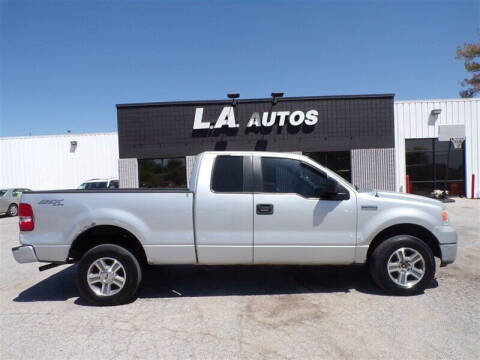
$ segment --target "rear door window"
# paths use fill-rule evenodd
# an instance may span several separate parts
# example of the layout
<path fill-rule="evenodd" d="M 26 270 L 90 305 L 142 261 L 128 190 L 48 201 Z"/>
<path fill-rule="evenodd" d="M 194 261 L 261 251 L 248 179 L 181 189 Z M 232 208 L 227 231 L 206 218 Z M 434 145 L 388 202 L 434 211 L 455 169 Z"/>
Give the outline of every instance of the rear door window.
<path fill-rule="evenodd" d="M 245 191 L 244 182 L 244 156 L 216 156 L 211 183 L 211 189 L 215 192 L 233 192 L 237 193 Z"/>

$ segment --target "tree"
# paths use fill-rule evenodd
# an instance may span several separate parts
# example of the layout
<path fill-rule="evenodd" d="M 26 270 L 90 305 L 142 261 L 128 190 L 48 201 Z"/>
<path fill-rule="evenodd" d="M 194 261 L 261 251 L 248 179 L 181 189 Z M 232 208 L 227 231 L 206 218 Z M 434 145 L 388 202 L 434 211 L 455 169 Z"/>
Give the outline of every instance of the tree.
<path fill-rule="evenodd" d="M 478 33 L 479 39 L 478 43 L 465 44 L 457 47 L 456 59 L 463 59 L 465 68 L 467 72 L 472 74 L 470 78 L 466 78 L 462 81 L 460 83 L 462 87 L 467 87 L 466 89 L 459 92 L 460 96 L 463 98 L 470 98 L 475 96 L 480 93 L 480 64 L 477 59 L 480 58 L 480 30 Z"/>

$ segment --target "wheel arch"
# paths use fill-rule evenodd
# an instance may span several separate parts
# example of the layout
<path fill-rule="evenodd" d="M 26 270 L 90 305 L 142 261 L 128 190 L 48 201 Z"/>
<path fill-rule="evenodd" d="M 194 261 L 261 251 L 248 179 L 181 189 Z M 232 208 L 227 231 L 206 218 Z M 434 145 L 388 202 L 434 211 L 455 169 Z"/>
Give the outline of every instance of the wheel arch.
<path fill-rule="evenodd" d="M 130 251 L 136 256 L 140 263 L 145 264 L 147 263 L 147 259 L 145 251 L 141 243 L 136 236 L 129 231 L 121 227 L 113 225 L 97 225 L 86 230 L 77 236 L 72 243 L 69 252 L 68 258 L 76 262 L 89 250 L 94 247 L 103 244 L 114 244 L 125 248 Z"/>
<path fill-rule="evenodd" d="M 375 249 L 383 242 L 389 238 L 398 235 L 408 235 L 413 236 L 419 239 L 428 245 L 432 251 L 435 257 L 441 258 L 441 252 L 439 242 L 433 233 L 426 228 L 420 225 L 416 224 L 407 223 L 403 223 L 390 226 L 384 229 L 377 234 L 371 242 L 368 248 L 367 255 L 367 261 L 369 260 L 371 255 Z"/>

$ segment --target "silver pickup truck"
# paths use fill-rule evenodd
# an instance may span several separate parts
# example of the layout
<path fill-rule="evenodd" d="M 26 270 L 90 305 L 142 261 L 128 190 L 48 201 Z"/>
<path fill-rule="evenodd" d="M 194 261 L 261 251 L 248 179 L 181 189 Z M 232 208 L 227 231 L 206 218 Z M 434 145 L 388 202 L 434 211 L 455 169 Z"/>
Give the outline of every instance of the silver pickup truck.
<path fill-rule="evenodd" d="M 134 299 L 142 277 L 142 265 L 181 264 L 368 264 L 374 281 L 387 292 L 406 295 L 420 293 L 432 280 L 435 273 L 435 257 L 440 258 L 442 266 L 455 261 L 457 246 L 457 232 L 449 224 L 444 205 L 439 201 L 419 196 L 371 190 L 360 191 L 336 174 L 304 156 L 282 153 L 252 152 L 205 152 L 196 157 L 188 189 L 178 190 L 143 189 L 40 191 L 23 194 L 19 206 L 20 246 L 12 249 L 15 259 L 20 263 L 40 261 L 57 264 L 78 262 L 77 279 L 80 294 L 91 303 L 102 305 L 122 304 Z"/>

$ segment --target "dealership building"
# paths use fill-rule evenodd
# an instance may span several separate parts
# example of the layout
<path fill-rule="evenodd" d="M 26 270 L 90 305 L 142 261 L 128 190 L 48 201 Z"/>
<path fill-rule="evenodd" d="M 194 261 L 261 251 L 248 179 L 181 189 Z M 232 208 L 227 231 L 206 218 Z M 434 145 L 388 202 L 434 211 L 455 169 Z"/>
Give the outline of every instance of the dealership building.
<path fill-rule="evenodd" d="M 274 94 L 272 98 L 252 99 L 231 98 L 225 100 L 121 104 L 117 106 L 119 153 L 119 174 L 121 187 L 186 187 L 195 155 L 203 151 L 269 151 L 303 153 L 333 170 L 359 187 L 416 193 L 426 195 L 435 189 L 443 189 L 448 159 L 448 190 L 453 195 L 471 196 L 480 197 L 478 182 L 479 178 L 480 99 L 466 99 L 411 101 L 394 101 L 394 94 L 301 97 L 289 98 Z M 449 141 L 439 141 L 439 133 L 465 138 L 460 149 L 449 148 Z"/>
<path fill-rule="evenodd" d="M 84 181 L 93 178 L 120 178 L 120 187 L 184 187 L 188 182 L 195 155 L 203 151 L 243 150 L 303 153 L 335 171 L 357 186 L 428 195 L 433 189 L 442 189 L 448 163 L 448 188 L 451 194 L 480 198 L 480 99 L 463 99 L 395 101 L 393 94 L 300 97 L 290 98 L 275 93 L 275 97 L 259 99 L 230 98 L 225 100 L 147 103 L 117 105 L 118 133 L 73 134 L 0 138 L 0 187 L 24 187 L 36 190 L 45 189 L 75 188 Z M 449 148 L 448 136 L 465 138 L 460 149 Z"/>

